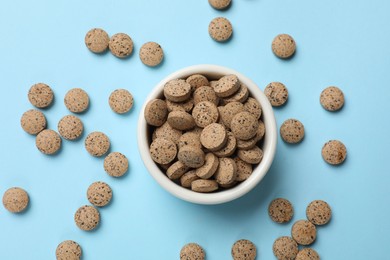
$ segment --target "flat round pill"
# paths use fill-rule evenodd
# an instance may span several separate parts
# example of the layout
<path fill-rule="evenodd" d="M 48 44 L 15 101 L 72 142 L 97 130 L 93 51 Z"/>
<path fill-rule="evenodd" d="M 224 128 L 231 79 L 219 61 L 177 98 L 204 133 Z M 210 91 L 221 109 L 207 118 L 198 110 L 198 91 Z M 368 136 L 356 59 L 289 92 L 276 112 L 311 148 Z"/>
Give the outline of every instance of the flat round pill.
<path fill-rule="evenodd" d="M 24 189 L 17 187 L 13 187 L 7 190 L 6 190 L 3 196 L 2 201 L 5 208 L 10 212 L 15 213 L 19 213 L 25 210 L 27 207 L 29 203 L 29 197 L 27 193 Z"/>
<path fill-rule="evenodd" d="M 79 244 L 74 241 L 70 240 L 67 240 L 62 242 L 57 246 L 56 251 L 56 260 L 80 260 L 82 256 L 82 250 Z"/>
<path fill-rule="evenodd" d="M 231 102 L 223 106 L 218 107 L 218 110 L 222 121 L 225 126 L 229 129 L 231 128 L 231 121 L 235 115 L 239 113 L 244 111 L 244 106 L 242 103 L 238 102 Z"/>
<path fill-rule="evenodd" d="M 288 222 L 292 219 L 294 212 L 291 202 L 286 199 L 282 198 L 277 198 L 272 201 L 269 205 L 268 209 L 268 213 L 271 219 L 275 222 L 280 223 L 284 223 Z"/>
<path fill-rule="evenodd" d="M 196 180 L 191 183 L 191 189 L 194 191 L 203 193 L 207 193 L 215 191 L 218 189 L 218 183 L 214 180 L 209 180 L 200 179 Z"/>
<path fill-rule="evenodd" d="M 189 167 L 184 164 L 180 161 L 178 161 L 174 163 L 168 168 L 166 173 L 169 179 L 174 180 L 178 179 L 185 173 L 189 170 Z"/>
<path fill-rule="evenodd" d="M 164 55 L 162 47 L 157 43 L 155 42 L 147 42 L 141 46 L 139 54 L 140 59 L 142 62 L 144 64 L 151 67 L 154 67 L 158 65 L 162 62 Z"/>
<path fill-rule="evenodd" d="M 29 90 L 28 94 L 28 98 L 31 104 L 36 107 L 39 108 L 45 108 L 51 105 L 53 101 L 54 97 L 54 94 L 51 88 L 47 85 L 43 83 L 37 83 L 32 86 Z"/>
<path fill-rule="evenodd" d="M 335 140 L 331 140 L 324 144 L 324 145 L 322 149 L 322 156 L 324 160 L 328 163 L 332 165 L 338 165 L 342 163 L 343 163 L 346 158 L 347 154 L 347 151 L 345 146 L 341 141 Z"/>
<path fill-rule="evenodd" d="M 240 182 L 244 181 L 250 177 L 253 171 L 252 166 L 252 165 L 246 162 L 245 162 L 238 157 L 237 156 L 234 160 L 236 164 L 237 170 L 237 174 L 236 181 Z"/>
<path fill-rule="evenodd" d="M 115 112 L 119 114 L 123 114 L 128 112 L 129 111 L 130 111 L 133 106 L 134 100 L 132 95 L 128 90 L 122 89 L 117 89 L 112 92 L 109 97 L 109 105 L 111 109 Z"/>
<path fill-rule="evenodd" d="M 256 144 L 258 142 L 262 140 L 265 134 L 265 127 L 264 123 L 260 120 L 258 121 L 259 125 L 255 136 L 248 140 L 242 140 L 238 139 L 237 142 L 237 148 L 241 149 L 242 150 L 248 150 L 253 148 Z"/>
<path fill-rule="evenodd" d="M 59 122 L 57 127 L 58 129 L 59 134 L 64 138 L 68 140 L 75 140 L 79 138 L 82 134 L 84 129 L 82 121 L 77 117 L 73 115 L 65 115 Z"/>
<path fill-rule="evenodd" d="M 314 249 L 310 248 L 303 248 L 303 249 L 299 251 L 295 259 L 296 260 L 320 260 L 320 256 L 318 254 Z"/>
<path fill-rule="evenodd" d="M 180 149 L 183 147 L 188 145 L 193 146 L 200 148 L 202 148 L 202 146 L 200 140 L 200 134 L 198 134 L 194 132 L 186 132 L 181 136 L 179 140 L 178 147 Z"/>
<path fill-rule="evenodd" d="M 202 247 L 199 245 L 195 243 L 190 243 L 188 244 L 187 244 L 181 249 L 180 254 L 180 260 L 204 260 L 205 258 L 205 253 Z"/>
<path fill-rule="evenodd" d="M 311 222 L 316 225 L 324 225 L 328 223 L 330 221 L 332 213 L 331 209 L 327 202 L 326 202 L 322 200 L 314 200 L 308 205 L 306 209 L 306 213 L 307 219 Z"/>
<path fill-rule="evenodd" d="M 196 174 L 196 170 L 192 170 L 183 174 L 180 179 L 180 183 L 182 186 L 183 187 L 187 188 L 191 188 L 191 186 L 192 182 L 199 179 L 199 178 Z"/>
<path fill-rule="evenodd" d="M 153 132 L 152 139 L 154 140 L 157 138 L 161 138 L 173 141 L 174 143 L 178 145 L 179 143 L 180 137 L 182 136 L 182 132 L 183 131 L 172 128 L 168 122 L 165 122 L 163 125 L 155 129 L 154 134 Z"/>
<path fill-rule="evenodd" d="M 189 99 L 191 94 L 191 85 L 184 80 L 182 79 L 175 79 L 168 81 L 164 86 L 164 90 L 163 90 L 165 98 L 173 102 L 183 102 Z"/>
<path fill-rule="evenodd" d="M 292 238 L 285 236 L 277 238 L 273 244 L 273 252 L 275 256 L 278 260 L 294 260 L 298 253 L 298 245 Z"/>
<path fill-rule="evenodd" d="M 83 90 L 79 88 L 76 88 L 69 90 L 65 96 L 64 101 L 65 105 L 69 111 L 73 112 L 74 113 L 81 113 L 87 110 L 87 109 L 89 105 L 89 97 L 87 93 Z"/>
<path fill-rule="evenodd" d="M 105 206 L 111 201 L 112 197 L 112 190 L 110 186 L 104 182 L 98 181 L 99 182 L 95 182 L 90 185 L 87 191 L 87 197 L 90 203 L 94 205 L 94 206 L 101 207 Z"/>
<path fill-rule="evenodd" d="M 130 36 L 124 33 L 117 33 L 112 36 L 109 41 L 109 48 L 112 54 L 117 57 L 120 58 L 125 58 L 131 55 L 131 54 L 133 50 L 133 42 Z"/>
<path fill-rule="evenodd" d="M 224 42 L 228 40 L 232 35 L 233 31 L 233 29 L 232 25 L 229 20 L 223 17 L 218 17 L 213 19 L 210 23 L 208 28 L 209 34 L 211 38 L 218 42 Z"/>
<path fill-rule="evenodd" d="M 191 112 L 194 105 L 194 103 L 193 99 L 189 99 L 189 100 L 182 102 L 173 102 L 169 100 L 166 100 L 166 105 L 169 112 L 179 110 L 184 111 L 189 113 Z"/>
<path fill-rule="evenodd" d="M 150 148 L 150 153 L 152 158 L 156 163 L 163 164 L 167 164 L 173 161 L 175 158 L 177 154 L 177 149 L 176 145 L 173 141 L 161 138 L 157 138 L 151 143 Z"/>
<path fill-rule="evenodd" d="M 280 58 L 285 59 L 289 58 L 290 57 L 294 54 L 296 49 L 296 45 L 295 41 L 290 35 L 286 34 L 279 34 L 273 39 L 272 46 L 272 50 L 275 55 Z"/>
<path fill-rule="evenodd" d="M 323 90 L 320 96 L 320 102 L 324 109 L 325 109 L 332 112 L 335 111 L 339 110 L 343 107 L 344 103 L 344 94 L 338 87 L 332 86 Z"/>
<path fill-rule="evenodd" d="M 196 169 L 195 174 L 199 177 L 203 179 L 208 179 L 212 176 L 213 176 L 217 169 L 219 164 L 219 160 L 214 154 L 210 153 L 207 153 L 205 157 L 205 161 L 204 165 Z"/>
<path fill-rule="evenodd" d="M 238 102 L 243 103 L 248 99 L 249 95 L 249 91 L 247 87 L 242 83 L 241 82 L 240 87 L 237 91 L 237 92 L 230 96 L 223 98 L 224 103 L 226 104 L 232 102 Z"/>
<path fill-rule="evenodd" d="M 204 128 L 201 134 L 200 139 L 201 144 L 207 149 L 211 151 L 217 151 L 224 147 L 227 141 L 227 133 L 225 129 L 221 124 L 215 123 L 211 123 Z"/>
<path fill-rule="evenodd" d="M 235 151 L 237 147 L 237 141 L 233 134 L 229 131 L 227 131 L 227 140 L 225 145 L 219 150 L 213 152 L 216 156 L 221 157 L 228 157 L 232 155 Z"/>
<path fill-rule="evenodd" d="M 184 111 L 176 110 L 178 111 L 173 111 L 168 114 L 167 122 L 174 128 L 180 130 L 189 130 L 195 127 L 195 121 L 193 117 L 188 113 Z"/>
<path fill-rule="evenodd" d="M 315 241 L 316 237 L 316 228 L 314 224 L 307 220 L 297 220 L 292 227 L 291 231 L 292 237 L 298 244 L 305 245 L 309 245 Z"/>
<path fill-rule="evenodd" d="M 178 153 L 178 160 L 180 161 L 187 166 L 191 168 L 198 168 L 204 165 L 205 160 L 205 156 L 204 152 L 200 148 L 188 145 L 181 148 Z"/>
<path fill-rule="evenodd" d="M 264 94 L 266 95 L 272 106 L 277 107 L 284 105 L 287 102 L 288 98 L 288 91 L 284 84 L 280 82 L 272 82 L 268 84 L 264 90 Z"/>
<path fill-rule="evenodd" d="M 227 8 L 227 6 L 228 8 L 231 2 L 231 0 L 208 0 L 210 5 L 214 8 L 218 10 L 222 10 Z"/>
<path fill-rule="evenodd" d="M 193 91 L 194 91 L 198 88 L 204 86 L 209 86 L 210 84 L 208 80 L 204 75 L 199 74 L 195 74 L 190 76 L 186 79 L 186 81 L 189 85 L 190 84 L 192 92 Z"/>
<path fill-rule="evenodd" d="M 80 207 L 76 212 L 74 216 L 74 220 L 77 226 L 81 229 L 85 231 L 90 231 L 94 229 L 99 225 L 100 221 L 100 214 L 98 210 L 94 207 L 92 206 L 87 205 Z"/>
<path fill-rule="evenodd" d="M 144 117 L 146 121 L 149 125 L 155 126 L 159 126 L 163 125 L 166 121 L 168 113 L 167 106 L 166 102 L 160 99 L 153 99 L 147 103 L 144 113 Z"/>
<path fill-rule="evenodd" d="M 256 119 L 260 119 L 262 112 L 262 107 L 260 103 L 255 99 L 251 97 L 250 96 L 244 104 L 244 110 L 248 112 L 254 116 L 255 116 Z"/>
<path fill-rule="evenodd" d="M 104 133 L 95 131 L 89 134 L 86 138 L 84 144 L 85 142 L 85 147 L 89 154 L 93 156 L 99 157 L 107 153 L 110 147 L 110 141 L 109 139 Z"/>
<path fill-rule="evenodd" d="M 216 172 L 215 173 L 215 179 L 219 185 L 227 185 L 232 183 L 236 180 L 237 174 L 237 167 L 234 160 L 230 158 L 219 158 L 219 164 Z"/>
<path fill-rule="evenodd" d="M 252 138 L 255 136 L 259 126 L 259 122 L 257 120 L 253 115 L 248 112 L 244 111 L 239 113 L 234 116 L 230 124 L 231 124 L 231 130 L 234 135 L 237 139 L 243 140 L 247 140 Z"/>
<path fill-rule="evenodd" d="M 214 89 L 209 86 L 203 86 L 199 87 L 194 91 L 193 96 L 194 104 L 196 104 L 202 101 L 208 101 L 214 103 L 216 106 L 219 102 L 219 99 L 216 94 L 214 90 Z"/>
<path fill-rule="evenodd" d="M 87 32 L 87 33 L 85 37 L 85 44 L 88 49 L 92 52 L 97 53 L 102 53 L 106 51 L 108 47 L 110 38 L 108 34 L 102 29 L 98 28 L 94 28 Z"/>
<path fill-rule="evenodd" d="M 47 129 L 46 129 L 42 131 L 36 136 L 36 146 L 40 152 L 44 153 L 49 155 L 54 154 L 61 148 L 61 139 L 59 134 L 53 130 Z"/>
<path fill-rule="evenodd" d="M 243 239 L 236 241 L 233 245 L 231 250 L 231 254 L 234 260 L 255 260 L 257 255 L 257 250 L 255 245 L 250 241 L 245 239 Z"/>
<path fill-rule="evenodd" d="M 258 146 L 254 146 L 252 149 L 246 150 L 238 150 L 237 155 L 240 159 L 248 163 L 252 164 L 256 164 L 260 163 L 263 157 L 263 152 Z"/>
<path fill-rule="evenodd" d="M 124 175 L 128 170 L 129 166 L 129 164 L 128 160 L 126 156 L 119 152 L 112 152 L 106 156 L 104 160 L 104 169 L 106 173 L 113 177 L 120 177 Z"/>
<path fill-rule="evenodd" d="M 33 109 L 26 111 L 22 116 L 20 122 L 23 129 L 23 130 L 29 134 L 34 135 L 38 134 L 40 132 L 45 129 L 47 124 L 46 119 L 43 113 L 40 111 Z"/>
<path fill-rule="evenodd" d="M 195 106 L 192 112 L 192 115 L 195 121 L 196 125 L 202 128 L 206 127 L 210 124 L 215 123 L 218 121 L 219 113 L 217 108 L 216 105 L 208 101 L 202 101 L 195 105 Z"/>
<path fill-rule="evenodd" d="M 239 89 L 241 85 L 237 76 L 235 75 L 226 75 L 219 79 L 217 83 L 214 88 L 216 95 L 223 98 L 224 97 L 228 97 L 236 93 Z"/>
<path fill-rule="evenodd" d="M 284 121 L 280 128 L 280 134 L 283 140 L 288 143 L 293 144 L 295 144 L 301 142 L 304 137 L 305 132 L 303 124 L 298 120 L 296 119 L 286 119 L 288 120 Z"/>

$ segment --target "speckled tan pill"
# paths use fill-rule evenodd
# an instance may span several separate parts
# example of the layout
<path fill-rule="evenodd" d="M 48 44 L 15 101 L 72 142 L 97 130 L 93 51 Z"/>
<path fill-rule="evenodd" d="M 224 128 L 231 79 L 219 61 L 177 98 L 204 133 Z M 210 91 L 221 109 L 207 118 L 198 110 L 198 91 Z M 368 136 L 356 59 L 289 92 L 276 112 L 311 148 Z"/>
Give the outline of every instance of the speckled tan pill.
<path fill-rule="evenodd" d="M 256 144 L 258 142 L 262 140 L 265 134 L 265 127 L 264 123 L 260 120 L 259 121 L 259 126 L 255 136 L 248 140 L 237 140 L 237 148 L 241 149 L 242 150 L 248 150 L 253 148 Z"/>
<path fill-rule="evenodd" d="M 295 259 L 296 260 L 320 260 L 320 256 L 318 254 L 314 249 L 310 248 L 303 248 L 303 249 L 299 251 Z"/>
<path fill-rule="evenodd" d="M 222 10 L 228 8 L 231 2 L 231 0 L 208 0 L 210 5 L 214 8 L 218 10 Z"/>
<path fill-rule="evenodd" d="M 189 170 L 189 167 L 184 164 L 180 161 L 178 161 L 174 163 L 168 168 L 166 173 L 169 179 L 174 180 L 178 179 L 185 173 Z"/>
<path fill-rule="evenodd" d="M 200 137 L 200 141 L 203 146 L 207 149 L 211 151 L 217 151 L 224 147 L 227 141 L 227 133 L 224 127 L 220 124 L 216 123 L 212 123 L 212 124 L 207 125 L 203 130 Z"/>
<path fill-rule="evenodd" d="M 320 102 L 324 109 L 325 109 L 331 112 L 340 110 L 343 107 L 344 103 L 344 94 L 338 87 L 332 86 L 329 87 L 323 90 L 320 96 Z"/>
<path fill-rule="evenodd" d="M 226 75 L 219 79 L 215 87 L 214 88 L 216 95 L 223 98 L 224 97 L 228 97 L 236 93 L 239 89 L 241 85 L 237 76 L 232 74 L 230 75 Z"/>
<path fill-rule="evenodd" d="M 87 109 L 89 105 L 89 98 L 87 93 L 83 90 L 79 88 L 76 88 L 69 90 L 65 96 L 64 101 L 65 105 L 69 111 L 70 111 L 74 113 L 81 113 L 87 110 Z"/>
<path fill-rule="evenodd" d="M 51 88 L 47 85 L 43 83 L 37 83 L 32 86 L 29 90 L 28 94 L 28 98 L 31 104 L 36 107 L 39 108 L 45 108 L 51 105 L 54 99 L 54 94 Z"/>
<path fill-rule="evenodd" d="M 238 102 L 243 103 L 248 99 L 249 95 L 249 90 L 246 85 L 245 85 L 242 83 L 240 83 L 240 87 L 237 92 L 230 96 L 223 98 L 223 102 L 226 104 L 232 102 Z"/>
<path fill-rule="evenodd" d="M 233 31 L 233 29 L 232 25 L 229 20 L 223 17 L 218 17 L 213 19 L 210 23 L 208 28 L 209 34 L 211 38 L 218 42 L 224 42 L 228 40 L 232 35 Z"/>
<path fill-rule="evenodd" d="M 112 152 L 106 156 L 104 160 L 104 169 L 106 173 L 113 177 L 120 177 L 124 175 L 128 170 L 129 166 L 129 164 L 128 160 L 126 156 L 119 152 Z"/>
<path fill-rule="evenodd" d="M 180 179 L 180 183 L 183 187 L 187 188 L 191 188 L 191 186 L 192 182 L 199 179 L 199 178 L 196 174 L 196 170 L 192 170 L 183 174 Z"/>
<path fill-rule="evenodd" d="M 240 182 L 244 181 L 250 177 L 253 171 L 252 166 L 252 165 L 246 162 L 245 162 L 238 157 L 235 157 L 234 160 L 236 164 L 237 170 L 237 174 L 236 181 Z"/>
<path fill-rule="evenodd" d="M 219 113 L 217 107 L 212 103 L 208 101 L 202 101 L 195 105 L 195 106 L 192 112 L 192 115 L 195 121 L 196 125 L 202 128 L 203 128 L 210 124 L 215 123 L 218 121 Z"/>
<path fill-rule="evenodd" d="M 178 153 L 178 160 L 180 161 L 187 166 L 191 168 L 198 168 L 204 165 L 205 160 L 205 156 L 204 152 L 200 148 L 188 145 L 181 148 Z"/>
<path fill-rule="evenodd" d="M 70 240 L 67 240 L 62 242 L 57 246 L 56 251 L 56 260 L 80 260 L 82 256 L 82 250 L 80 245 L 74 241 Z"/>
<path fill-rule="evenodd" d="M 23 129 L 23 130 L 29 134 L 34 135 L 38 134 L 40 132 L 45 129 L 47 124 L 46 119 L 43 113 L 40 111 L 33 109 L 26 111 L 22 116 L 20 122 Z"/>
<path fill-rule="evenodd" d="M 305 245 L 309 245 L 315 241 L 316 237 L 316 228 L 314 224 L 307 220 L 297 220 L 292 227 L 291 231 L 292 237 L 298 244 Z"/>
<path fill-rule="evenodd" d="M 112 197 L 112 190 L 110 186 L 104 182 L 98 181 L 99 182 L 95 182 L 90 185 L 87 191 L 87 198 L 91 204 L 98 207 L 102 207 L 105 206 L 111 201 Z"/>
<path fill-rule="evenodd" d="M 212 192 L 217 190 L 218 188 L 218 183 L 214 180 L 209 180 L 200 179 L 193 181 L 191 184 L 191 189 L 194 191 L 204 193 Z"/>
<path fill-rule="evenodd" d="M 277 198 L 270 202 L 268 209 L 268 213 L 271 219 L 275 222 L 280 223 L 284 223 L 288 222 L 292 219 L 294 212 L 291 202 L 286 199 L 282 198 Z"/>
<path fill-rule="evenodd" d="M 306 209 L 306 213 L 307 219 L 311 222 L 316 225 L 324 225 L 328 223 L 330 221 L 332 213 L 331 209 L 328 203 L 322 200 L 314 200 L 308 205 Z"/>
<path fill-rule="evenodd" d="M 28 194 L 24 189 L 17 187 L 12 187 L 5 191 L 2 200 L 4 207 L 10 212 L 15 213 L 19 213 L 25 210 L 27 207 L 29 203 L 29 198 Z"/>
<path fill-rule="evenodd" d="M 193 132 L 186 132 L 181 136 L 179 140 L 178 147 L 180 149 L 183 147 L 188 145 L 196 147 L 201 149 L 202 147 L 200 140 L 200 134 Z"/>
<path fill-rule="evenodd" d="M 273 253 L 278 260 L 294 260 L 298 252 L 298 245 L 292 238 L 285 236 L 276 239 L 273 245 Z"/>
<path fill-rule="evenodd" d="M 151 67 L 154 67 L 158 65 L 162 62 L 164 55 L 162 47 L 157 43 L 155 42 L 147 42 L 141 46 L 139 54 L 140 59 L 142 62 L 144 64 Z"/>
<path fill-rule="evenodd" d="M 119 58 L 125 58 L 131 55 L 133 50 L 133 42 L 130 36 L 124 33 L 118 33 L 111 36 L 111 37 L 109 41 L 109 48 L 112 54 L 115 56 Z"/>
<path fill-rule="evenodd" d="M 204 165 L 196 169 L 195 174 L 199 177 L 203 179 L 208 179 L 213 176 L 217 169 L 219 164 L 219 160 L 214 154 L 210 153 L 207 153 L 205 157 L 205 161 Z"/>
<path fill-rule="evenodd" d="M 254 146 L 252 149 L 246 150 L 238 150 L 237 155 L 239 158 L 248 163 L 252 164 L 256 164 L 260 163 L 263 157 L 263 152 L 258 146 Z"/>
<path fill-rule="evenodd" d="M 85 44 L 88 49 L 92 52 L 97 53 L 102 53 L 106 51 L 108 47 L 110 39 L 108 34 L 102 29 L 98 28 L 94 28 L 87 32 L 87 33 L 85 37 Z"/>
<path fill-rule="evenodd" d="M 227 104 L 228 105 L 218 107 L 218 110 L 220 114 L 221 119 L 224 125 L 229 129 L 231 128 L 231 121 L 235 115 L 239 113 L 244 111 L 244 106 L 242 103 L 238 102 L 231 102 Z"/>
<path fill-rule="evenodd" d="M 75 140 L 79 138 L 82 134 L 84 129 L 82 121 L 77 117 L 73 115 L 65 115 L 59 122 L 57 127 L 58 129 L 59 134 L 64 138 L 68 140 Z"/>
<path fill-rule="evenodd" d="M 257 120 L 253 115 L 248 112 L 244 111 L 239 113 L 234 116 L 231 122 L 231 128 L 232 132 L 237 139 L 243 140 L 247 140 L 252 138 L 255 136 L 259 126 L 259 122 Z"/>
<path fill-rule="evenodd" d="M 219 150 L 213 152 L 216 156 L 221 157 L 230 157 L 235 151 L 237 147 L 237 141 L 233 134 L 229 131 L 227 131 L 227 140 L 225 145 Z"/>
<path fill-rule="evenodd" d="M 255 260 L 257 255 L 257 251 L 256 247 L 253 242 L 250 241 L 245 239 L 243 239 L 236 241 L 233 245 L 231 250 L 231 254 L 233 258 L 233 260 Z"/>
<path fill-rule="evenodd" d="M 283 123 L 280 128 L 280 134 L 281 136 L 284 141 L 291 144 L 295 144 L 301 142 L 304 137 L 305 133 L 304 127 L 302 123 L 299 120 L 295 119 L 288 119 L 283 122 Z"/>
<path fill-rule="evenodd" d="M 179 110 L 184 111 L 189 113 L 191 112 L 194 105 L 194 103 L 193 99 L 190 98 L 190 99 L 184 102 L 173 102 L 169 100 L 166 100 L 166 102 L 167 108 L 169 112 Z"/>
<path fill-rule="evenodd" d="M 164 93 L 165 98 L 173 102 L 183 102 L 189 99 L 191 94 L 191 85 L 184 80 L 182 79 L 174 79 L 165 83 L 163 91 Z"/>
<path fill-rule="evenodd" d="M 244 110 L 248 112 L 254 116 L 255 116 L 256 119 L 260 119 L 260 118 L 262 114 L 262 107 L 260 103 L 255 99 L 251 97 L 250 96 L 244 104 Z"/>
<path fill-rule="evenodd" d="M 151 143 L 150 148 L 150 153 L 153 160 L 154 161 L 160 164 L 167 164 L 173 161 L 175 158 L 177 154 L 177 149 L 176 145 L 173 141 L 161 138 L 157 138 Z"/>
<path fill-rule="evenodd" d="M 155 126 L 159 126 L 163 125 L 166 121 L 168 113 L 167 106 L 166 102 L 160 99 L 153 99 L 147 103 L 144 113 L 144 117 L 146 121 L 149 125 Z"/>
<path fill-rule="evenodd" d="M 115 112 L 119 114 L 123 114 L 128 112 L 129 111 L 130 111 L 133 106 L 134 100 L 132 95 L 128 90 L 122 89 L 117 89 L 112 92 L 109 97 L 109 105 L 111 109 Z"/>
<path fill-rule="evenodd" d="M 96 131 L 89 134 L 86 138 L 84 143 L 87 151 L 90 155 L 97 157 L 99 157 L 107 153 L 110 147 L 110 141 L 109 139 L 104 133 Z"/>
<path fill-rule="evenodd" d="M 193 117 L 188 113 L 184 111 L 178 110 L 177 111 L 173 111 L 168 114 L 167 122 L 169 123 L 172 128 L 180 130 L 189 130 L 195 127 L 195 121 Z"/>
<path fill-rule="evenodd" d="M 268 84 L 264 90 L 264 94 L 266 95 L 272 106 L 277 107 L 284 105 L 287 102 L 288 98 L 288 91 L 286 87 L 283 83 L 279 82 L 272 82 Z"/>
<path fill-rule="evenodd" d="M 273 39 L 272 46 L 272 50 L 275 55 L 280 58 L 285 59 L 289 58 L 294 54 L 296 49 L 296 45 L 295 41 L 290 35 L 286 34 L 279 34 Z"/>
<path fill-rule="evenodd" d="M 153 141 L 154 140 L 157 138 L 162 138 L 173 141 L 174 143 L 178 145 L 181 135 L 182 137 L 182 132 L 183 131 L 172 128 L 168 122 L 165 122 L 163 125 L 158 128 L 156 128 L 152 136 Z"/>
<path fill-rule="evenodd" d="M 202 101 L 208 101 L 213 103 L 218 106 L 219 100 L 214 90 L 209 86 L 201 86 L 203 87 L 199 87 L 194 91 L 193 96 L 194 104 L 196 104 Z"/>
<path fill-rule="evenodd" d="M 205 260 L 205 253 L 202 247 L 199 245 L 195 243 L 191 243 L 187 244 L 181 249 L 180 254 L 180 260 Z"/>
<path fill-rule="evenodd" d="M 36 136 L 36 146 L 40 152 L 41 152 L 48 155 L 55 154 L 61 147 L 61 139 L 59 134 L 53 130 L 47 129 L 46 129 L 42 131 Z"/>
<path fill-rule="evenodd" d="M 204 86 L 208 86 L 210 85 L 209 80 L 203 75 L 199 74 L 195 74 L 190 76 L 186 79 L 186 82 L 190 84 L 192 92 L 193 91 L 194 91 L 198 88 Z"/>
<path fill-rule="evenodd" d="M 324 144 L 324 145 L 322 149 L 322 156 L 324 160 L 328 163 L 332 165 L 338 165 L 344 162 L 346 158 L 347 154 L 347 150 L 345 146 L 341 141 L 335 140 L 331 140 Z"/>
<path fill-rule="evenodd" d="M 95 207 L 87 205 L 80 207 L 76 212 L 74 216 L 74 220 L 77 226 L 81 229 L 85 231 L 90 231 L 94 229 L 99 225 L 100 221 L 100 215 L 99 211 Z"/>
<path fill-rule="evenodd" d="M 225 185 L 231 184 L 232 183 L 236 180 L 237 174 L 237 167 L 234 160 L 230 158 L 219 158 L 219 164 L 216 172 L 215 173 L 215 178 L 218 184 Z"/>

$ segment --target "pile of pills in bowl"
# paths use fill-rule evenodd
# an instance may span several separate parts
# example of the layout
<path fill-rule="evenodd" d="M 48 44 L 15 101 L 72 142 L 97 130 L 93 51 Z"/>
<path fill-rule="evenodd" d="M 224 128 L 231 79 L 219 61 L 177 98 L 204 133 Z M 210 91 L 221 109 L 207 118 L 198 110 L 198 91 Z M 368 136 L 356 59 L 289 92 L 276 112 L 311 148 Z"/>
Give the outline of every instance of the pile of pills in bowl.
<path fill-rule="evenodd" d="M 216 80 L 210 80 L 203 75 L 197 74 L 184 79 L 174 79 L 165 83 L 163 91 L 164 99 L 156 99 L 149 101 L 145 108 L 144 116 L 151 129 L 150 155 L 171 180 L 184 187 L 197 192 L 212 192 L 233 187 L 251 176 L 253 168 L 261 162 L 263 157 L 262 142 L 265 132 L 265 126 L 262 119 L 262 111 L 261 104 L 251 96 L 247 87 L 241 83 L 236 75 L 226 75 Z"/>

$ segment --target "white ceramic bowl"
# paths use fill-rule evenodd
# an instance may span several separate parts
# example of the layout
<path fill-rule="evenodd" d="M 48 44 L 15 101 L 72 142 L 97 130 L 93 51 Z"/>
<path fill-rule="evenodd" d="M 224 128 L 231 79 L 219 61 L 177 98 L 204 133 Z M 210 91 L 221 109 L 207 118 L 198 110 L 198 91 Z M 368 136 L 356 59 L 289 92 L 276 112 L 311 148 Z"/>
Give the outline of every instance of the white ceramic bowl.
<path fill-rule="evenodd" d="M 207 65 L 197 65 L 184 68 L 171 74 L 157 84 L 145 101 L 140 113 L 138 125 L 138 145 L 142 160 L 152 177 L 166 190 L 178 198 L 194 203 L 203 204 L 218 204 L 231 201 L 244 195 L 254 188 L 262 179 L 266 174 L 272 164 L 276 150 L 277 138 L 277 129 L 273 110 L 268 100 L 264 94 L 254 82 L 242 74 L 232 69 L 220 66 Z M 240 81 L 248 87 L 251 96 L 258 100 L 262 106 L 262 115 L 266 130 L 262 150 L 263 148 L 264 155 L 260 164 L 253 168 L 253 172 L 248 179 L 233 188 L 213 193 L 198 193 L 182 187 L 172 181 L 163 173 L 152 159 L 149 153 L 150 140 L 151 136 L 151 127 L 148 126 L 144 118 L 144 112 L 146 104 L 151 100 L 157 98 L 163 98 L 163 88 L 165 83 L 173 79 L 182 78 L 186 78 L 193 74 L 202 74 L 211 79 L 216 79 L 229 74 L 237 75 Z"/>

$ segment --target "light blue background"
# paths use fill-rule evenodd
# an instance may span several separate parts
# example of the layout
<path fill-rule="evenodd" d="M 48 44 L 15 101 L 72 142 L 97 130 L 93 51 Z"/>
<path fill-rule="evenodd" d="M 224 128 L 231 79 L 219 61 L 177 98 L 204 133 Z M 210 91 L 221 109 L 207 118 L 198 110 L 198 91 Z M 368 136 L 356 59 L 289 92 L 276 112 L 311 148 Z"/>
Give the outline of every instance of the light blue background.
<path fill-rule="evenodd" d="M 326 226 L 318 228 L 318 238 L 312 247 L 318 251 L 322 259 L 388 259 L 390 205 L 389 198 L 389 155 L 390 67 L 389 0 L 294 1 L 288 0 L 234 0 L 230 9 L 223 12 L 213 10 L 205 0 L 151 0 L 85 1 L 17 0 L 2 2 L 0 10 L 1 54 L 0 63 L 1 112 L 0 141 L 0 195 L 11 186 L 20 186 L 27 190 L 31 199 L 31 207 L 22 215 L 13 215 L 0 206 L 0 259 L 54 259 L 55 248 L 62 240 L 71 239 L 80 243 L 85 259 L 178 259 L 181 247 L 187 242 L 197 242 L 207 251 L 207 259 L 230 259 L 230 248 L 236 240 L 243 238 L 252 240 L 258 248 L 258 259 L 273 259 L 272 244 L 277 237 L 290 234 L 292 222 L 304 218 L 306 205 L 314 199 L 324 199 L 333 208 L 333 220 Z M 270 81 L 281 81 L 288 87 L 290 95 L 287 106 L 275 110 L 278 125 L 292 116 L 302 121 L 306 130 L 305 140 L 299 145 L 287 145 L 279 140 L 275 161 L 267 176 L 252 192 L 233 202 L 217 206 L 194 205 L 175 198 L 162 189 L 149 175 L 142 163 L 137 149 L 136 130 L 140 107 L 153 86 L 168 74 L 183 67 L 202 63 L 217 64 L 233 68 L 250 77 L 263 89 Z M 56 156 L 45 156 L 36 149 L 34 139 L 21 129 L 19 121 L 23 112 L 32 108 L 27 98 L 28 87 L 37 82 L 49 83 L 55 93 L 55 105 L 44 111 L 50 128 L 56 129 L 57 121 L 68 113 L 62 100 L 69 88 L 80 87 L 90 94 L 91 106 L 88 112 L 80 116 L 85 125 L 86 134 L 95 130 L 104 131 L 112 140 L 112 150 L 124 153 L 130 159 L 130 170 L 124 178 L 112 179 L 103 171 L 103 158 L 92 158 L 84 148 L 82 139 L 76 142 L 63 141 L 63 150 Z M 113 187 L 114 198 L 110 206 L 101 209 L 102 222 L 98 230 L 89 233 L 78 230 L 72 216 L 79 206 L 87 204 L 86 192 L 88 185 L 97 180 L 105 181 Z M 93 27 L 102 27 L 111 35 L 118 32 L 128 33 L 134 39 L 135 49 L 130 59 L 120 60 L 109 53 L 98 55 L 89 52 L 84 45 L 84 34 Z M 266 214 L 269 201 L 280 196 L 288 199 L 294 204 L 295 215 L 291 223 L 284 225 L 273 223 Z M 323 162 L 320 148 L 329 139 L 341 139 L 348 148 L 348 159 L 341 167 L 332 167 Z M 346 106 L 337 113 L 328 113 L 319 105 L 319 94 L 328 85 L 338 85 L 346 95 Z M 116 115 L 108 107 L 108 96 L 115 88 L 127 88 L 135 97 L 134 111 L 126 115 Z M 270 49 L 272 38 L 280 33 L 289 33 L 295 38 L 298 48 L 293 59 L 286 61 L 275 58 Z M 145 41 L 156 41 L 164 47 L 165 62 L 156 69 L 145 67 L 138 58 L 138 50 Z M 233 23 L 234 36 L 230 42 L 223 44 L 215 42 L 208 36 L 207 25 L 215 16 L 225 16 Z"/>

